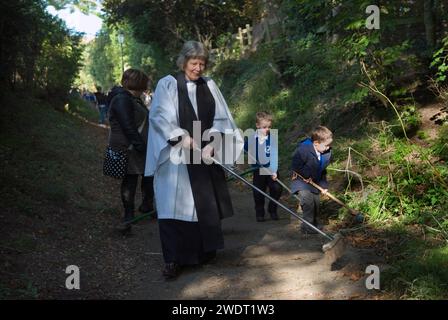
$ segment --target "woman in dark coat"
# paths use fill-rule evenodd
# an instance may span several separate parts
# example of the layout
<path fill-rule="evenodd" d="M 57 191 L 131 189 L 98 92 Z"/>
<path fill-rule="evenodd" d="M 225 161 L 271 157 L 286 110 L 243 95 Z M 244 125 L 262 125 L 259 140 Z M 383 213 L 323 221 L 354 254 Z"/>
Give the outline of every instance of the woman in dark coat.
<path fill-rule="evenodd" d="M 124 209 L 123 223 L 120 227 L 124 230 L 129 230 L 130 226 L 130 222 L 134 217 L 134 206 L 136 190 L 139 176 L 142 177 L 141 185 L 142 197 L 142 203 L 139 208 L 139 212 L 146 213 L 153 210 L 153 177 L 143 177 L 145 167 L 146 149 L 148 137 L 148 110 L 145 106 L 140 98 L 143 92 L 147 90 L 149 82 L 148 76 L 139 70 L 133 69 L 128 69 L 123 74 L 121 82 L 122 86 L 114 87 L 109 96 L 109 120 L 110 124 L 109 145 L 113 150 L 127 150 L 129 158 L 127 172 L 121 183 L 121 197 Z"/>

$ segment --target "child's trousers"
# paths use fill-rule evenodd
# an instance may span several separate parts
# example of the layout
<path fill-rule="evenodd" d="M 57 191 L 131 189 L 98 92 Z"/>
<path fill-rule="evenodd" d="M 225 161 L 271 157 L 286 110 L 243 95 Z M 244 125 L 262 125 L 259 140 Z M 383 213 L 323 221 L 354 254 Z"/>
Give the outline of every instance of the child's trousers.
<path fill-rule="evenodd" d="M 266 189 L 269 188 L 269 195 L 277 201 L 280 197 L 282 192 L 282 188 L 280 184 L 272 179 L 271 175 L 260 175 L 260 170 L 255 170 L 253 177 L 253 184 L 264 192 L 266 192 Z M 265 216 L 265 207 L 264 209 L 265 201 L 265 196 L 255 190 L 253 190 L 255 205 L 256 216 L 260 218 Z M 277 205 L 273 201 L 269 201 L 268 210 L 271 216 L 277 216 Z"/>
<path fill-rule="evenodd" d="M 317 216 L 320 210 L 320 195 L 313 193 L 308 190 L 300 190 L 299 193 L 300 204 L 303 212 L 303 218 L 315 226 L 317 226 Z M 315 231 L 308 226 L 303 222 L 301 227 L 302 231 L 310 232 L 314 233 Z"/>

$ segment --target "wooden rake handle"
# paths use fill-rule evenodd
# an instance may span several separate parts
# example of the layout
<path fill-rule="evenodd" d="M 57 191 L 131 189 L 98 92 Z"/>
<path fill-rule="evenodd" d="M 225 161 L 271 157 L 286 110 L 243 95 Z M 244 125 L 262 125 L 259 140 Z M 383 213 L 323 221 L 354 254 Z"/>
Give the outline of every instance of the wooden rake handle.
<path fill-rule="evenodd" d="M 351 214 L 356 216 L 356 215 L 360 214 L 346 204 L 327 191 L 325 192 L 323 188 L 311 180 L 308 182 L 305 178 L 295 171 L 292 171 L 294 175 L 295 175 L 300 178 L 307 183 L 308 183 L 317 189 L 322 193 L 326 195 L 331 199 L 342 206 L 348 209 Z"/>

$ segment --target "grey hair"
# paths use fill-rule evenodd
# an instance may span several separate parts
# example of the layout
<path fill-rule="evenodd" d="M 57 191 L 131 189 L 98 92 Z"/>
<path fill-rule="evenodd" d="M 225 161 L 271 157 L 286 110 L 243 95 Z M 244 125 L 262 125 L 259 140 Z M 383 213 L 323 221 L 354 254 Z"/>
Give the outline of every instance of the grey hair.
<path fill-rule="evenodd" d="M 184 70 L 186 63 L 191 59 L 203 59 L 207 68 L 209 60 L 209 55 L 208 51 L 205 47 L 201 42 L 193 41 L 187 41 L 184 45 L 177 59 L 176 63 L 180 70 Z"/>

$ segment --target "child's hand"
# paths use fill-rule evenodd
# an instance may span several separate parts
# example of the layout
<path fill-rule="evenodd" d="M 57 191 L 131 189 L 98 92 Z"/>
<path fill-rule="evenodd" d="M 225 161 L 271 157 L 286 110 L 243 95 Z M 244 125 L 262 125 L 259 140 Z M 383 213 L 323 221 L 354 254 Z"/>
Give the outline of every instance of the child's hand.
<path fill-rule="evenodd" d="M 312 178 L 307 178 L 309 179 L 304 179 L 305 182 L 309 184 L 312 182 Z"/>
<path fill-rule="evenodd" d="M 275 172 L 274 175 L 273 173 L 271 177 L 273 181 L 276 181 L 277 179 L 277 175 Z"/>
<path fill-rule="evenodd" d="M 328 189 L 322 189 L 322 193 L 323 195 L 327 195 L 328 191 Z"/>

